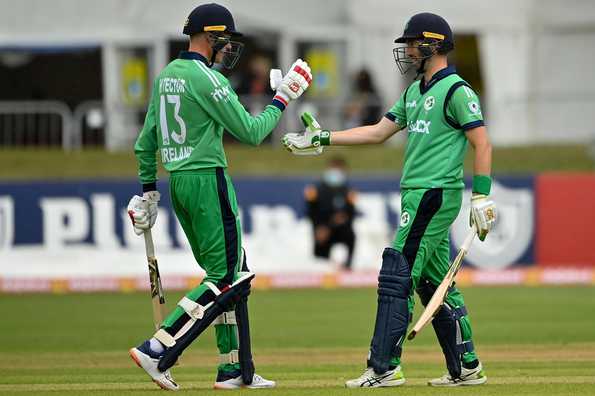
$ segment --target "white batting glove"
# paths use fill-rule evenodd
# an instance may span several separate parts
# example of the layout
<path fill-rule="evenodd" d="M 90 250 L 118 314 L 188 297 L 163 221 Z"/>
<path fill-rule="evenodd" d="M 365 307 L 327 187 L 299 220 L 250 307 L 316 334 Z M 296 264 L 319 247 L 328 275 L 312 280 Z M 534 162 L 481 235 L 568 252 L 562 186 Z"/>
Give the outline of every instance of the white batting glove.
<path fill-rule="evenodd" d="M 476 224 L 477 234 L 480 240 L 484 241 L 487 235 L 494 225 L 496 218 L 496 208 L 494 202 L 487 196 L 483 194 L 473 193 L 471 200 L 471 206 L 470 221 L 471 225 Z"/>
<path fill-rule="evenodd" d="M 298 133 L 288 133 L 283 136 L 282 143 L 287 150 L 296 155 L 318 155 L 322 154 L 324 146 L 330 145 L 330 132 L 327 130 L 322 130 L 319 123 L 316 120 L 309 112 L 304 112 L 301 117 L 303 123 L 306 128 L 304 132 Z"/>
<path fill-rule="evenodd" d="M 137 195 L 133 196 L 129 202 L 127 209 L 129 215 L 131 219 L 134 231 L 137 235 L 142 235 L 144 231 L 150 229 L 155 223 L 157 217 L 158 209 L 157 209 L 160 198 L 160 193 L 157 191 L 151 191 L 149 192 L 145 192 L 142 197 Z"/>
<path fill-rule="evenodd" d="M 305 61 L 298 59 L 294 63 L 278 85 L 275 97 L 286 105 L 292 100 L 299 98 L 308 88 L 312 80 L 311 69 Z M 271 80 L 271 85 L 276 85 L 272 78 Z"/>
<path fill-rule="evenodd" d="M 269 74 L 270 80 L 270 86 L 273 91 L 276 91 L 279 87 L 283 79 L 283 75 L 281 70 L 279 69 L 271 69 Z"/>

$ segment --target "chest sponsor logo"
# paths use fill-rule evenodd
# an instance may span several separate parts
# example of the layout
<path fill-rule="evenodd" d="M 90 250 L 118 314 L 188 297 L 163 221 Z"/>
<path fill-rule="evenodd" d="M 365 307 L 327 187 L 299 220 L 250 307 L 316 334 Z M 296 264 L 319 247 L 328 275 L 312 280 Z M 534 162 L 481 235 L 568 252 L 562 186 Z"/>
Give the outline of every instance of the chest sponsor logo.
<path fill-rule="evenodd" d="M 427 111 L 431 110 L 434 106 L 435 104 L 435 98 L 432 96 L 430 96 L 426 98 L 424 102 L 424 109 Z"/>
<path fill-rule="evenodd" d="M 420 133 L 429 134 L 430 132 L 431 121 L 420 120 L 414 121 L 416 122 L 410 121 L 408 124 L 408 131 L 414 133 Z"/>
<path fill-rule="evenodd" d="M 211 92 L 211 95 L 215 101 L 216 102 L 224 101 L 228 101 L 229 99 L 228 98 L 230 94 L 230 86 L 228 85 L 229 86 L 218 87 L 214 89 L 215 90 Z"/>

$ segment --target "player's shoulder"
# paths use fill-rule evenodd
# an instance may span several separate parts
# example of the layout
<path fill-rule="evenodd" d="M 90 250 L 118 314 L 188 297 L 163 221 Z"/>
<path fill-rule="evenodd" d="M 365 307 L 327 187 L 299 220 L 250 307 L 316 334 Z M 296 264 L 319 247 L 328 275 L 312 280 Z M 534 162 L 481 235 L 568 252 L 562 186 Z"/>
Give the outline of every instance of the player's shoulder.
<path fill-rule="evenodd" d="M 188 79 L 187 75 L 177 62 L 174 60 L 164 67 L 157 75 L 154 82 L 154 89 L 156 93 L 163 94 L 182 94 L 188 89 Z"/>
<path fill-rule="evenodd" d="M 456 97 L 461 97 L 474 98 L 478 96 L 476 92 L 470 83 L 469 83 L 458 74 L 454 74 L 453 77 L 452 86 L 451 84 L 452 95 Z"/>
<path fill-rule="evenodd" d="M 195 70 L 195 74 L 197 78 L 201 79 L 203 81 L 208 82 L 212 85 L 217 86 L 221 85 L 226 79 L 219 71 L 210 67 L 203 62 L 198 60 L 194 60 L 193 62 L 196 66 Z"/>

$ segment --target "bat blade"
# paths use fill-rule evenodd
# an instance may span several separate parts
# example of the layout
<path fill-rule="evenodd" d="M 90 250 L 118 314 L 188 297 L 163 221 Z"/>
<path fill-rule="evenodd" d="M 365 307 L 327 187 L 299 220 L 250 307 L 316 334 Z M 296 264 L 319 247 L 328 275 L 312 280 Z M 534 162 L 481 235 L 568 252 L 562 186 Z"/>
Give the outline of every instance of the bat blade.
<path fill-rule="evenodd" d="M 147 257 L 148 261 L 150 284 L 150 289 L 152 302 L 154 323 L 155 323 L 155 328 L 158 330 L 165 317 L 165 299 L 158 267 L 157 259 L 154 257 Z"/>
<path fill-rule="evenodd" d="M 157 259 L 155 258 L 154 246 L 150 229 L 144 232 L 146 252 L 148 264 L 150 285 L 150 290 L 152 302 L 154 324 L 156 329 L 159 329 L 165 317 L 165 297 L 162 286 Z"/>
<path fill-rule="evenodd" d="M 431 321 L 442 306 L 450 288 L 455 279 L 456 276 L 476 234 L 476 229 L 474 225 L 468 234 L 456 257 L 450 267 L 442 282 L 437 288 L 429 302 L 407 337 L 408 341 L 414 339 L 419 332 Z"/>

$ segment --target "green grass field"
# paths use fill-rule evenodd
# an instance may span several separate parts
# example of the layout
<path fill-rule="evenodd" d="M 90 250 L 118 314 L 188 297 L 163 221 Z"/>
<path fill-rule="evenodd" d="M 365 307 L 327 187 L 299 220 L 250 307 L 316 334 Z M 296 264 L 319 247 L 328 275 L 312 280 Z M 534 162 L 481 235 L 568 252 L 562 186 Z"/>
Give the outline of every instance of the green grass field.
<path fill-rule="evenodd" d="M 236 144 L 226 145 L 226 150 L 230 172 L 233 176 L 246 175 L 293 175 L 316 174 L 324 169 L 329 158 L 333 155 L 344 156 L 354 174 L 384 173 L 393 175 L 400 174 L 403 160 L 403 147 L 383 146 L 371 146 L 351 148 L 333 147 L 325 151 L 325 155 L 307 158 L 292 156 L 281 148 L 268 145 L 256 148 Z M 137 167 L 132 151 L 112 153 L 101 150 L 87 150 L 69 153 L 58 150 L 0 150 L 0 180 L 57 180 L 83 178 L 135 178 Z M 531 174 L 545 172 L 591 172 L 595 170 L 595 159 L 591 153 L 592 148 L 586 145 L 548 146 L 540 146 L 505 148 L 495 148 L 493 155 L 493 174 Z M 469 174 L 472 168 L 472 150 L 468 150 L 465 166 Z"/>
<path fill-rule="evenodd" d="M 261 395 L 344 395 L 367 394 L 440 395 L 595 395 L 595 289 L 591 287 L 543 287 L 537 288 L 485 287 L 464 289 L 475 332 L 475 344 L 489 377 L 488 384 L 480 387 L 437 389 L 425 386 L 426 379 L 443 374 L 443 362 L 431 328 L 426 329 L 415 341 L 406 343 L 403 368 L 409 383 L 398 389 L 347 390 L 343 388 L 344 380 L 360 374 L 363 369 L 375 313 L 375 289 L 254 291 L 250 301 L 254 351 L 258 373 L 278 381 L 278 389 L 240 392 L 255 392 Z M 127 356 L 127 350 L 152 332 L 150 299 L 145 293 L 126 294 L 0 295 L 0 373 L 0 395 L 141 395 L 161 392 Z M 216 352 L 212 328 L 182 356 L 182 364 L 172 372 L 186 394 L 207 395 L 216 392 L 211 390 L 215 373 Z M 169 306 L 181 296 L 170 292 Z"/>

